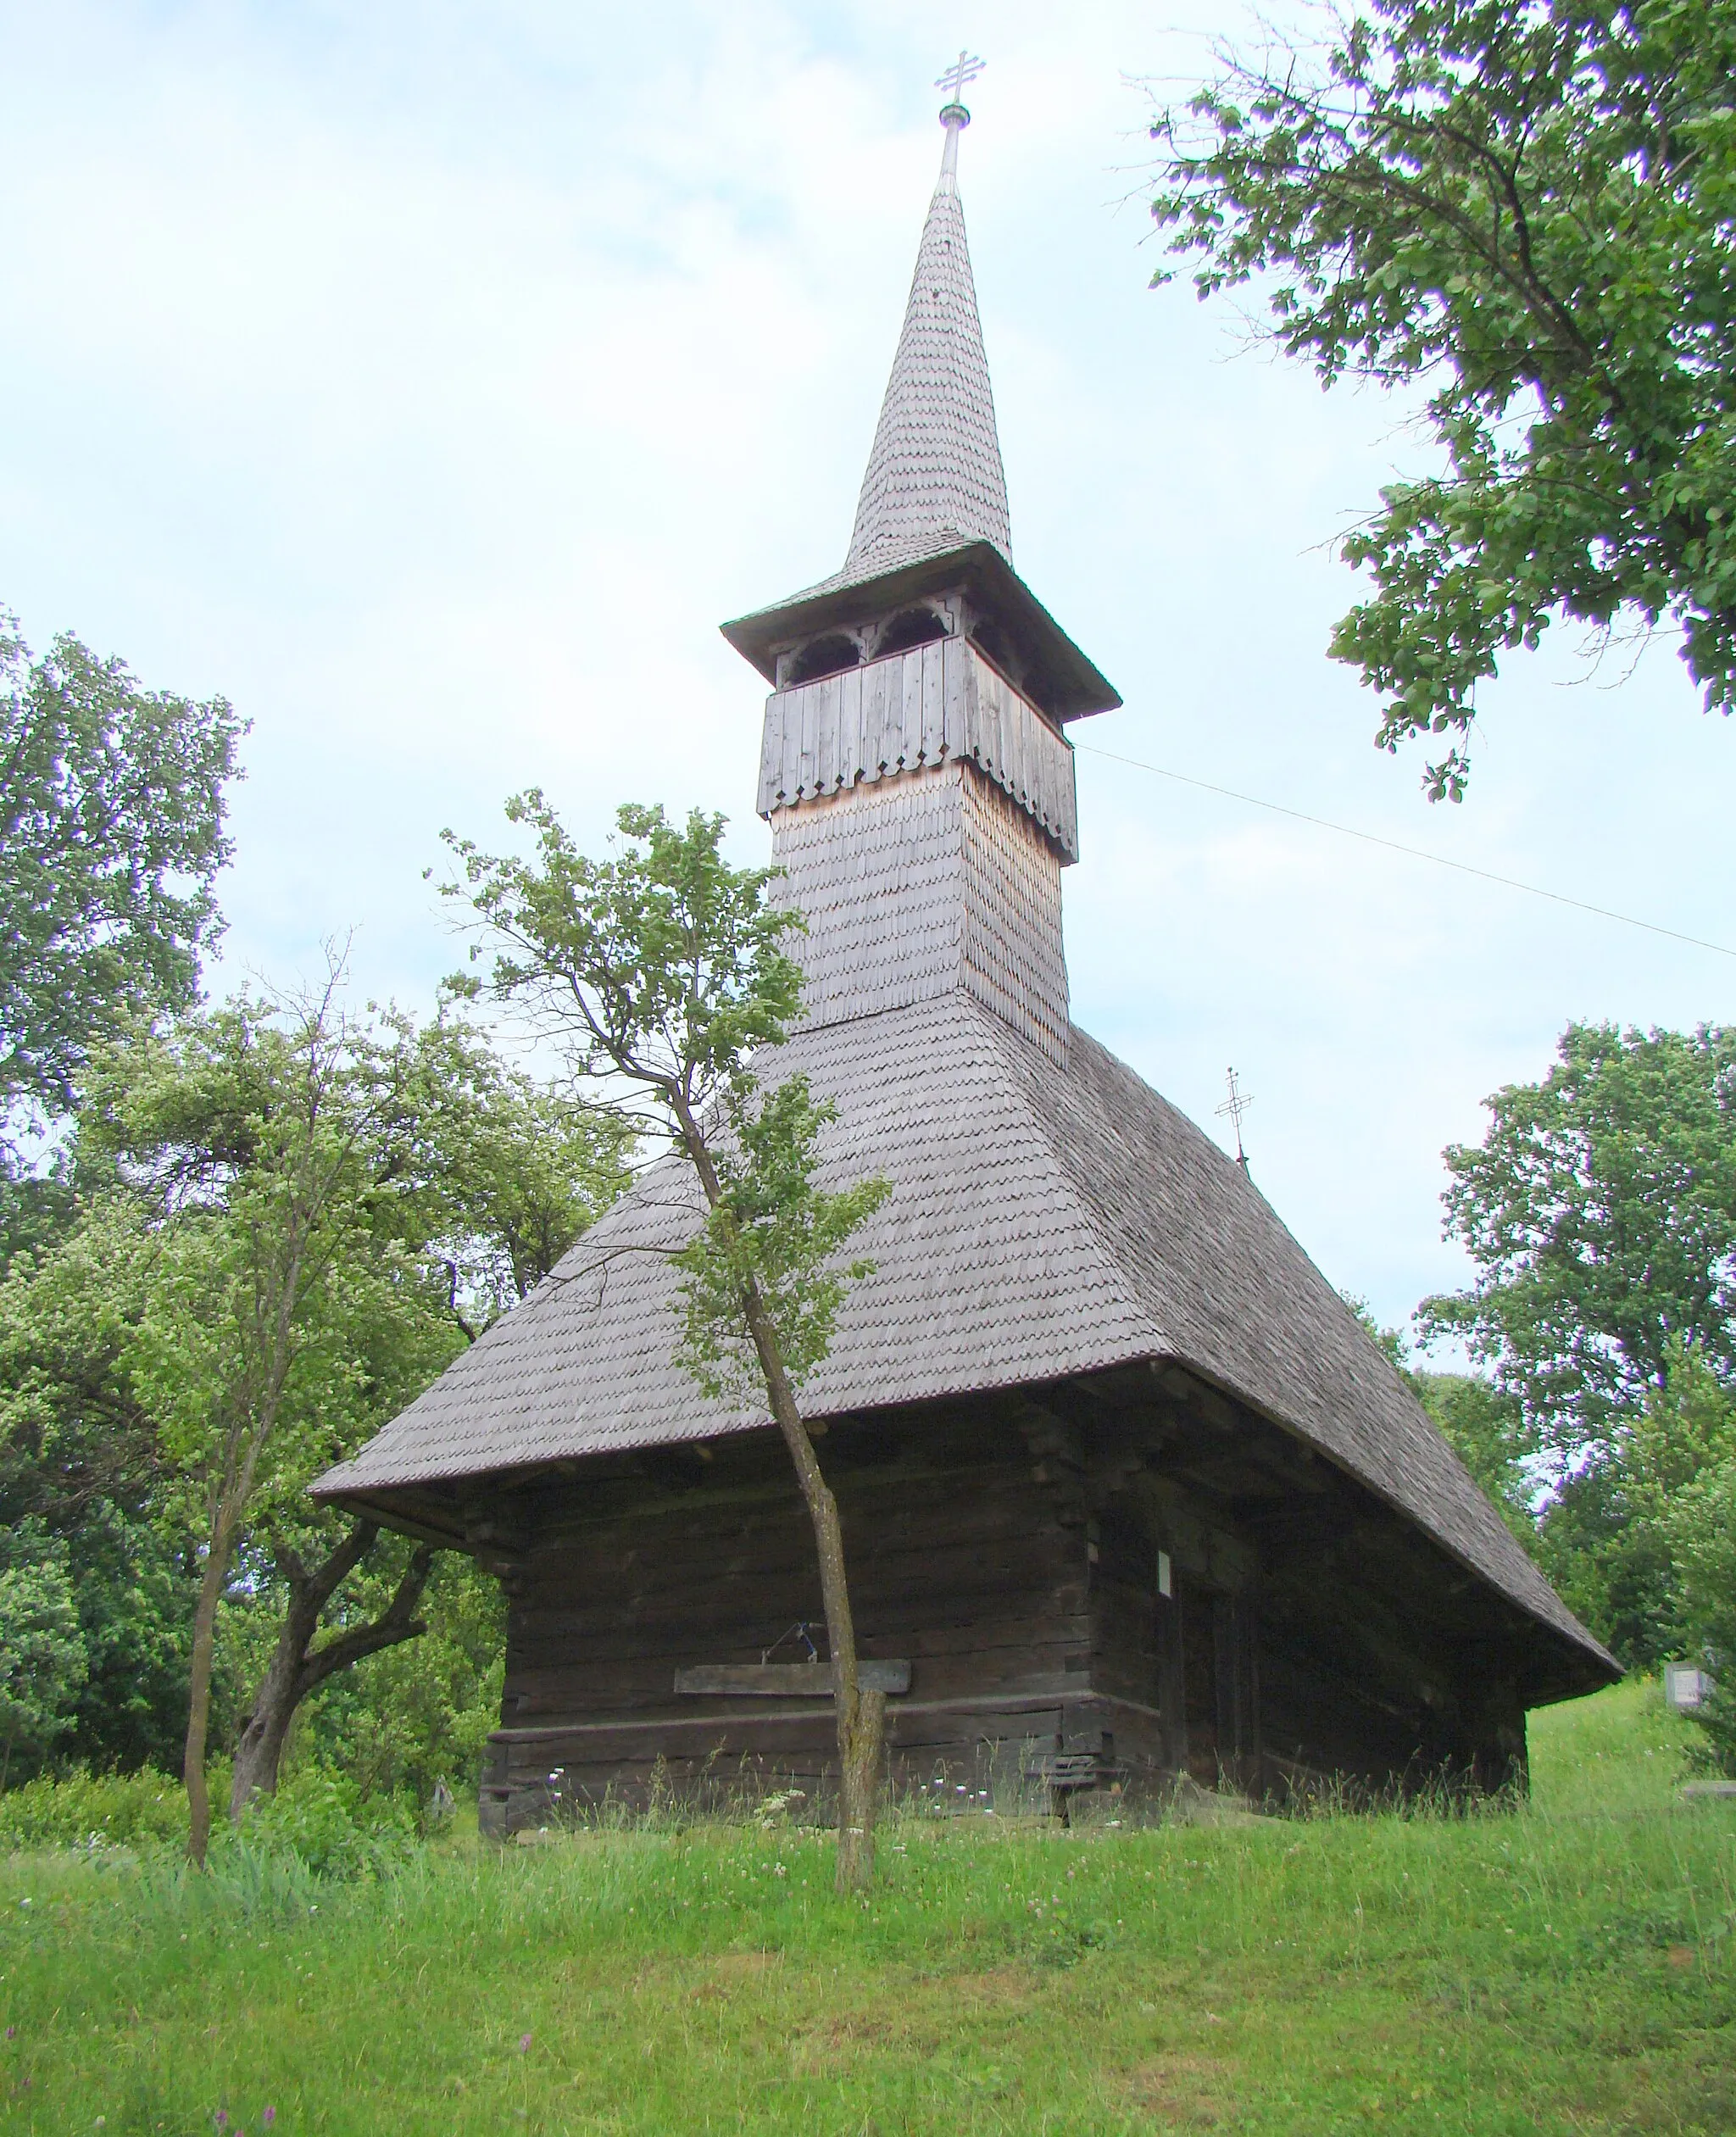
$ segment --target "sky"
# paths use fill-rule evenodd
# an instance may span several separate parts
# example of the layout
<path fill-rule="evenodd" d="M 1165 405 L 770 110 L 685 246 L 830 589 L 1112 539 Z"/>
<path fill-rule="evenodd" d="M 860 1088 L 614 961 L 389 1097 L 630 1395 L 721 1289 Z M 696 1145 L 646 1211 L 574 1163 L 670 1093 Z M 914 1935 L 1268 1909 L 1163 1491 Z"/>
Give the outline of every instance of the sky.
<path fill-rule="evenodd" d="M 425 1011 L 462 952 L 431 882 L 443 828 L 500 843 L 504 797 L 534 782 L 592 844 L 625 799 L 725 810 L 740 860 L 769 850 L 753 804 L 764 687 L 715 626 L 821 578 L 841 563 L 942 144 L 932 80 L 961 45 L 985 57 L 960 168 L 1023 577 L 1124 694 L 1125 709 L 1076 726 L 1082 856 L 1065 889 L 1074 1016 L 1221 1140 L 1227 1066 L 1254 1098 L 1244 1129 L 1255 1179 L 1327 1275 L 1394 1324 L 1468 1271 L 1440 1229 L 1444 1146 L 1481 1136 L 1486 1094 L 1540 1076 L 1570 1019 L 1681 1027 L 1736 1016 L 1736 962 L 1133 769 L 1132 759 L 1736 947 L 1736 732 L 1704 713 L 1669 641 L 1592 664 L 1565 633 L 1511 662 L 1482 699 L 1470 798 L 1457 809 L 1423 799 L 1421 750 L 1376 751 L 1377 704 L 1324 648 L 1359 585 L 1333 546 L 1384 481 L 1430 464 L 1406 410 L 1370 389 L 1335 389 L 1253 346 L 1232 303 L 1148 285 L 1160 259 L 1141 193 L 1151 100 L 1200 79 L 1215 36 L 1247 34 L 1239 0 L 826 5 L 400 4 L 0 3 L 0 200 L 8 302 L 0 344 L 0 594 L 38 650 L 68 629 L 156 687 L 228 698 L 248 721 L 217 987 L 313 975 L 327 939 L 350 935 L 357 987 Z"/>

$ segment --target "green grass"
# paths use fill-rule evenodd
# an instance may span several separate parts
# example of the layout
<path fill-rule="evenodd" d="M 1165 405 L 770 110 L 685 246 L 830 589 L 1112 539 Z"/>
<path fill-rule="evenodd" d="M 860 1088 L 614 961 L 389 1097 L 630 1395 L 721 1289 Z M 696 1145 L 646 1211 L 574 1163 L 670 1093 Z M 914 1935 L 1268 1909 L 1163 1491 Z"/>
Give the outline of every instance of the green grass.
<path fill-rule="evenodd" d="M 277 2133 L 542 2133 L 1127 2131 L 1554 2133 L 1736 2129 L 1736 1806 L 1679 1803 L 1683 1741 L 1650 1687 L 1628 1686 L 1534 1721 L 1534 1800 L 1524 1810 L 1455 1821 L 1380 1817 L 1066 1834 L 899 1821 L 887 1831 L 882 1882 L 865 1904 L 834 1900 L 825 1839 L 737 1828 L 605 1834 L 499 1855 L 455 1842 L 373 1884 L 314 1883 L 271 1862 L 238 1858 L 203 1883 L 152 1861 L 17 1855 L 0 1870 L 0 2130 L 209 2132 L 220 2109 L 253 2137 L 269 2101 Z"/>

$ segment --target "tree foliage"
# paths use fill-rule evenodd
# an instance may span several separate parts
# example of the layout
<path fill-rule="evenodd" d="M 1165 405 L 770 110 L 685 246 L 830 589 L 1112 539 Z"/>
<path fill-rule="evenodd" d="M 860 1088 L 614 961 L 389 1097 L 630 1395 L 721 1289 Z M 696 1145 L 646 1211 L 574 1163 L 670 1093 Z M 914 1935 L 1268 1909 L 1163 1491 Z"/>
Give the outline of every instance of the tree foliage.
<path fill-rule="evenodd" d="M 499 1583 L 459 1552 L 439 1553 L 417 1607 L 426 1630 L 416 1641 L 382 1649 L 333 1678 L 303 1711 L 288 1755 L 292 1768 L 306 1757 L 351 1775 L 367 1795 L 406 1793 L 425 1806 L 441 1780 L 456 1788 L 476 1776 L 488 1734 L 500 1722 L 505 1639 L 504 1599 Z M 340 1590 L 331 1629 L 341 1633 L 348 1622 L 372 1623 L 387 1609 L 401 1570 L 398 1561 L 364 1564 Z"/>
<path fill-rule="evenodd" d="M 1736 1774 L 1736 1400 L 1726 1395 L 1721 1459 L 1708 1464 L 1676 1494 L 1666 1516 L 1667 1541 L 1675 1567 L 1678 1620 L 1685 1633 L 1680 1650 L 1708 1666 L 1715 1686 L 1711 1699 L 1695 1717 L 1705 1732 L 1714 1761 L 1728 1773 Z"/>
<path fill-rule="evenodd" d="M 1533 1507 L 1538 1489 L 1533 1466 L 1535 1444 L 1517 1402 L 1481 1376 L 1413 1368 L 1405 1375 L 1426 1411 L 1520 1541 L 1529 1550 L 1536 1549 L 1536 1525 Z"/>
<path fill-rule="evenodd" d="M 776 1333 L 779 1351 L 792 1383 L 798 1388 L 829 1352 L 839 1308 L 851 1285 L 872 1273 L 870 1261 L 837 1259 L 849 1239 L 887 1197 L 888 1184 L 877 1176 L 833 1194 L 815 1189 L 819 1133 L 837 1119 L 836 1106 L 813 1099 L 807 1078 L 797 1074 L 767 1093 L 757 1107 L 738 1103 L 729 1110 L 729 1134 L 715 1144 L 720 1194 L 699 1233 L 673 1257 L 681 1271 L 682 1332 L 675 1355 L 707 1394 L 753 1400 L 765 1394 L 763 1369 L 742 1308 L 745 1297 L 757 1296 Z"/>
<path fill-rule="evenodd" d="M 63 1551 L 39 1526 L 14 1532 L 8 1539 L 10 1562 L 0 1568 L 0 1789 L 5 1786 L 16 1751 L 42 1752 L 71 1726 L 77 1695 L 87 1674 L 87 1656 Z"/>
<path fill-rule="evenodd" d="M 558 1042 L 575 1076 L 624 1079 L 624 1088 L 650 1098 L 643 1125 L 680 1143 L 683 1113 L 698 1118 L 726 1088 L 743 1078 L 754 1049 L 781 1042 L 801 1012 L 801 973 L 787 945 L 799 915 L 770 901 L 776 870 L 734 868 L 721 853 L 722 816 L 694 810 L 683 827 L 670 823 L 661 809 L 627 804 L 617 811 L 617 836 L 609 855 L 595 860 L 580 852 L 540 789 L 510 799 L 506 816 L 534 835 L 535 859 L 487 856 L 471 841 L 446 835 L 464 870 L 464 885 L 444 885 L 446 895 L 468 895 L 487 932 L 470 949 L 473 965 L 492 946 L 488 990 Z"/>
<path fill-rule="evenodd" d="M 1684 660 L 1711 709 L 1736 704 L 1736 265 L 1729 236 L 1736 201 L 1736 15 L 1720 0 L 1377 0 L 1333 18 L 1326 49 L 1311 53 L 1275 35 L 1258 55 L 1221 50 L 1218 77 L 1152 127 L 1165 152 L 1151 207 L 1203 296 L 1260 280 L 1268 292 L 1271 339 L 1331 384 L 1349 372 L 1398 388 L 1422 383 L 1444 471 L 1393 484 L 1343 553 L 1371 572 L 1375 592 L 1338 625 L 1331 648 L 1388 698 L 1378 740 L 1468 729 L 1478 687 L 1506 648 L 1534 647 L 1555 614 L 1606 632 L 1623 616 L 1680 626 Z M 1427 775 L 1431 794 L 1461 796 L 1468 758 L 1460 742 Z"/>
<path fill-rule="evenodd" d="M 224 829 L 225 783 L 234 776 L 241 723 L 221 698 L 202 702 L 142 688 L 120 659 L 97 658 L 71 636 L 58 637 L 47 657 L 33 660 L 11 617 L 0 611 L 0 1116 L 69 1112 L 91 1046 L 144 1016 L 188 1007 L 196 995 L 200 956 L 220 927 L 212 882 L 231 851 Z"/>
<path fill-rule="evenodd" d="M 1684 1589 L 1683 1510 L 1722 1467 L 1736 1459 L 1736 1400 L 1691 1346 L 1674 1344 L 1662 1379 L 1563 1479 L 1542 1515 L 1538 1555 L 1562 1595 L 1625 1662 L 1642 1668 L 1695 1650 L 1704 1634 L 1699 1611 Z"/>
<path fill-rule="evenodd" d="M 1736 1377 L 1736 1035 L 1709 1026 L 1690 1034 L 1572 1024 L 1560 1039 L 1557 1060 L 1540 1083 L 1508 1085 L 1486 1102 L 1490 1125 L 1482 1144 L 1449 1148 L 1448 1223 L 1477 1269 L 1469 1291 L 1425 1300 L 1418 1317 L 1429 1337 L 1460 1336 L 1492 1367 L 1498 1385 L 1517 1399 L 1540 1444 L 1571 1462 L 1667 1386 L 1671 1359 L 1687 1345 L 1723 1381 Z"/>
<path fill-rule="evenodd" d="M 1383 1353 L 1522 1544 L 1534 1551 L 1537 1530 L 1533 1506 L 1540 1489 L 1533 1465 L 1538 1446 L 1516 1400 L 1480 1375 L 1421 1368 L 1414 1363 L 1411 1344 L 1402 1328 L 1380 1327 L 1365 1299 L 1348 1292 L 1341 1294 L 1368 1336 Z"/>
<path fill-rule="evenodd" d="M 470 1337 L 540 1276 L 621 1183 L 625 1151 L 620 1125 L 537 1087 L 448 1008 L 424 1027 L 392 1010 L 352 1011 L 336 970 L 312 998 L 242 996 L 164 1022 L 92 1056 L 74 1150 L 81 1213 L 72 1233 L 52 1249 L 18 1260 L 0 1290 L 0 1494 L 45 1520 L 111 1578 L 91 1589 L 110 1650 L 134 1600 L 159 1605 L 165 1552 L 176 1606 L 162 1613 L 197 1810 L 208 1725 L 238 1729 L 237 1776 L 268 1790 L 295 1706 L 336 1672 L 422 1628 L 413 1607 L 429 1567 L 413 1550 L 312 1505 L 305 1486 L 407 1403 Z M 111 1711 L 107 1756 L 127 1756 Z"/>
<path fill-rule="evenodd" d="M 1573 1025 L 1561 1037 L 1555 1064 L 1538 1083 L 1508 1086 L 1487 1102 L 1491 1122 L 1483 1144 L 1449 1149 L 1448 1220 L 1478 1269 L 1467 1292 L 1425 1301 L 1416 1318 L 1428 1338 L 1459 1338 L 1494 1372 L 1481 1400 L 1508 1418 L 1502 1433 L 1530 1480 L 1536 1517 L 1531 1546 L 1561 1596 L 1626 1664 L 1648 1668 L 1672 1656 L 1705 1658 L 1727 1688 L 1703 1717 L 1720 1756 L 1736 1765 L 1736 1585 L 1722 1523 L 1736 1494 L 1736 1038 L 1715 1027 L 1687 1034 Z"/>

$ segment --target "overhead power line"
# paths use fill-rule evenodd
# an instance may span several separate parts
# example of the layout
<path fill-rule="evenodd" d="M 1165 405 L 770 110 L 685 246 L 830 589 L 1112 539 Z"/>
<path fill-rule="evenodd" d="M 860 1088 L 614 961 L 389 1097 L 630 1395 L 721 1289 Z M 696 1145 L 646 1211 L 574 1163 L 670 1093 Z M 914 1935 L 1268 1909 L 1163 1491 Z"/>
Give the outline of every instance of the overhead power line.
<path fill-rule="evenodd" d="M 1075 743 L 1076 750 L 1233 800 L 1506 888 L 1728 957 L 1736 958 L 1736 949 L 1639 918 L 1310 814 L 1294 808 L 1084 743 Z"/>

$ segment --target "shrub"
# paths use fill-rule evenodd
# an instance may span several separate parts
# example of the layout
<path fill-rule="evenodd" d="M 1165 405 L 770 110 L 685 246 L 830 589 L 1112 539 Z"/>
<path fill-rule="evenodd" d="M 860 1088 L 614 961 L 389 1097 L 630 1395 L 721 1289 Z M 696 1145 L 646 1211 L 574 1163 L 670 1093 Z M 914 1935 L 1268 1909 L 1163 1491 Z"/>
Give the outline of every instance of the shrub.
<path fill-rule="evenodd" d="M 343 1877 L 372 1874 L 408 1856 L 417 1839 L 417 1820 L 414 1806 L 403 1796 L 381 1794 L 364 1795 L 351 1776 L 311 1763 L 287 1777 L 274 1796 L 256 1799 L 244 1817 L 240 1837 L 252 1849 L 292 1853 L 314 1874 Z"/>
<path fill-rule="evenodd" d="M 0 1795 L 0 1849 L 8 1852 L 70 1845 L 182 1843 L 186 1831 L 186 1800 L 180 1782 L 147 1767 L 129 1774 L 95 1774 L 75 1767 L 59 1778 L 42 1775 Z"/>

